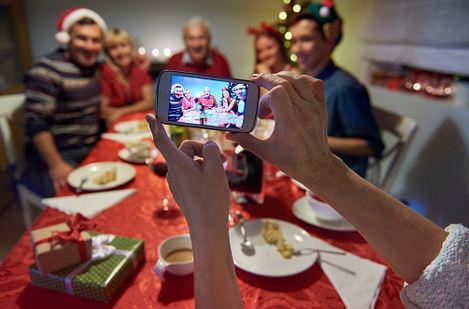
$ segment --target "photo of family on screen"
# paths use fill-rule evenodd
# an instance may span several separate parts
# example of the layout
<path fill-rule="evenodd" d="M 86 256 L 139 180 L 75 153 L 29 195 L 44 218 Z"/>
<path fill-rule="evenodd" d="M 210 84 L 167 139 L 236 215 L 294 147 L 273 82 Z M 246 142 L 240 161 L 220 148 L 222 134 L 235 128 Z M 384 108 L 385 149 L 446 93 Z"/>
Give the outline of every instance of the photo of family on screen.
<path fill-rule="evenodd" d="M 242 128 L 246 106 L 248 85 L 242 83 L 238 83 L 179 75 L 172 76 L 169 99 L 168 120 L 183 123 L 204 125 L 216 127 L 235 128 Z"/>

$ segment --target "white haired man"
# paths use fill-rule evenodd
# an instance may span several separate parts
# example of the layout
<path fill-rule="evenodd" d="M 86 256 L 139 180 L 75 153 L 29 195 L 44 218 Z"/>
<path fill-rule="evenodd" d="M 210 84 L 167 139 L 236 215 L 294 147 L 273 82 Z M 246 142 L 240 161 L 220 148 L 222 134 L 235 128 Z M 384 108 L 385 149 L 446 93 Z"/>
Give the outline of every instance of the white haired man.
<path fill-rule="evenodd" d="M 208 23 L 202 17 L 192 17 L 184 24 L 183 31 L 183 35 L 185 46 L 185 50 L 175 54 L 171 57 L 166 66 L 167 69 L 200 74 L 206 74 L 224 77 L 231 77 L 231 73 L 229 65 L 226 59 L 220 52 L 215 49 L 211 48 L 211 35 Z"/>

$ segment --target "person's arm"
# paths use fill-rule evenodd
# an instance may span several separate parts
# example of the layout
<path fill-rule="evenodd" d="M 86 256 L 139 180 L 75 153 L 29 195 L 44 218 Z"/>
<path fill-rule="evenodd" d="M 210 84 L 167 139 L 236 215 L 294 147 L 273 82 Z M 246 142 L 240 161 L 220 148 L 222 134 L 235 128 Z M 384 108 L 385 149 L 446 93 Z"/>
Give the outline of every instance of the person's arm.
<path fill-rule="evenodd" d="M 232 110 L 237 103 L 235 99 L 232 99 L 229 105 L 225 110 L 225 112 L 228 112 L 232 111 Z"/>
<path fill-rule="evenodd" d="M 140 111 L 145 111 L 151 109 L 153 106 L 153 97 L 152 88 L 149 84 L 142 87 L 142 100 L 129 105 L 124 106 L 120 107 L 112 107 L 110 104 L 110 98 L 106 96 L 101 96 L 101 109 L 102 117 L 105 119 L 108 126 L 112 125 L 118 118 L 125 114 Z"/>
<path fill-rule="evenodd" d="M 344 85 L 336 91 L 334 99 L 336 115 L 340 122 L 345 137 L 329 136 L 329 145 L 331 149 L 335 154 L 361 157 L 372 156 L 380 157 L 382 151 L 384 146 L 380 136 L 380 132 L 373 115 L 369 97 L 365 87 L 357 83 L 354 85 Z"/>
<path fill-rule="evenodd" d="M 332 153 L 353 156 L 370 156 L 374 154 L 373 150 L 368 144 L 367 140 L 359 138 L 348 138 L 336 137 L 328 136 L 328 143 Z"/>
<path fill-rule="evenodd" d="M 49 65 L 41 62 L 31 68 L 26 75 L 24 80 L 26 97 L 26 132 L 39 154 L 46 164 L 48 168 L 48 173 L 52 181 L 55 192 L 58 192 L 62 187 L 66 185 L 66 178 L 74 168 L 64 161 L 56 146 L 53 135 L 50 130 L 50 125 L 54 115 L 57 103 L 57 98 L 60 94 L 61 89 L 60 85 L 62 81 L 60 77 L 55 71 L 51 71 Z"/>
<path fill-rule="evenodd" d="M 188 223 L 194 256 L 195 303 L 197 308 L 243 308 L 236 278 L 230 247 L 227 221 L 230 202 L 230 193 L 227 179 L 222 164 L 221 154 L 217 145 L 212 142 L 202 143 L 190 141 L 184 141 L 178 150 L 167 135 L 160 121 L 152 115 L 147 115 L 147 119 L 153 135 L 154 142 L 167 162 L 168 166 L 167 179 L 174 197 L 184 214 Z M 199 162 L 195 157 L 200 157 L 204 160 Z M 205 195 L 204 192 L 212 192 Z"/>
<path fill-rule="evenodd" d="M 64 161 L 62 157 L 58 151 L 56 146 L 52 135 L 50 131 L 43 131 L 33 136 L 33 142 L 39 153 L 46 163 L 48 167 L 49 175 L 53 183 L 54 189 L 57 193 L 62 187 L 66 185 L 66 180 L 69 174 L 73 171 L 73 167 L 69 164 Z"/>
<path fill-rule="evenodd" d="M 261 86 L 271 90 L 261 98 L 260 108 L 271 110 L 276 121 L 274 130 L 271 137 L 264 142 L 251 135 L 240 133 L 236 134 L 230 133 L 226 137 L 237 142 L 263 159 L 272 163 L 286 173 L 304 184 L 312 191 L 319 194 L 353 225 L 404 280 L 410 283 L 418 279 L 425 267 L 436 257 L 447 234 L 437 226 L 361 178 L 345 166 L 342 161 L 333 155 L 328 147 L 326 121 L 326 112 L 322 82 L 308 76 L 299 76 L 283 72 L 275 75 L 261 74 L 254 79 Z M 260 111 L 261 115 L 269 113 Z"/>

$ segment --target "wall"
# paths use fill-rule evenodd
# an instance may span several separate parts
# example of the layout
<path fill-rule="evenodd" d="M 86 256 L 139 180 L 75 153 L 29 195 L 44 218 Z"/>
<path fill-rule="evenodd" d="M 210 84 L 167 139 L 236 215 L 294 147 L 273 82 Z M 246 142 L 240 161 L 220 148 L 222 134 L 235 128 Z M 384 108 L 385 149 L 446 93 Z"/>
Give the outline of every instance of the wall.
<path fill-rule="evenodd" d="M 352 73 L 363 82 L 365 81 L 366 67 L 366 63 L 362 57 L 362 44 L 360 39 L 368 11 L 369 11 L 372 0 L 335 0 L 338 12 L 343 18 L 343 37 L 341 42 L 335 50 L 333 56 L 335 62 Z"/>

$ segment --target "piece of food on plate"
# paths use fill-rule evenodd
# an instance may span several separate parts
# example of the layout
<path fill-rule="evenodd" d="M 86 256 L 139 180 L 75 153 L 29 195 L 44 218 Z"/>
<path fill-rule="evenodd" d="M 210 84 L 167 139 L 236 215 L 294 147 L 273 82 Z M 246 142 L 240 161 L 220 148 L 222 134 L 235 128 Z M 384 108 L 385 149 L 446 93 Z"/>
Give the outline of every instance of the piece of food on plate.
<path fill-rule="evenodd" d="M 101 174 L 94 177 L 93 180 L 94 183 L 100 185 L 104 185 L 116 180 L 117 175 L 117 171 L 116 168 L 113 168 L 113 169 L 106 171 Z"/>
<path fill-rule="evenodd" d="M 262 234 L 265 241 L 270 244 L 276 246 L 277 250 L 284 258 L 289 259 L 292 257 L 294 250 L 293 245 L 286 243 L 286 242 L 283 236 L 283 233 L 278 223 L 269 221 L 265 221 L 263 225 L 263 230 Z"/>

